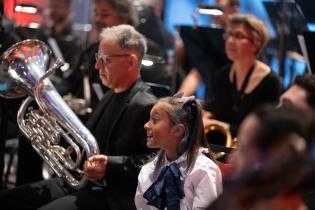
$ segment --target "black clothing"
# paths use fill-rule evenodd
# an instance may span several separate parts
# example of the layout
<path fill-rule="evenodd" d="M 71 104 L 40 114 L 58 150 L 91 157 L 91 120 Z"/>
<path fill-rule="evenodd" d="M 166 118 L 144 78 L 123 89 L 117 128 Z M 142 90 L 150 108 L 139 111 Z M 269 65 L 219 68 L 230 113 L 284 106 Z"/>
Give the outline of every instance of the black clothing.
<path fill-rule="evenodd" d="M 128 91 L 118 96 L 111 90 L 106 93 L 89 120 L 87 126 L 95 137 L 96 135 L 102 153 L 108 156 L 108 161 L 104 180 L 105 186 L 101 187 L 92 183 L 80 190 L 73 190 L 68 187 L 58 178 L 18 187 L 10 191 L 0 192 L 0 198 L 1 208 L 6 209 L 36 209 L 53 200 L 54 201 L 39 209 L 54 209 L 58 210 L 67 209 L 112 209 L 116 210 L 123 209 L 135 209 L 134 202 L 134 198 L 137 185 L 137 176 L 142 165 L 150 158 L 154 155 L 154 150 L 146 148 L 146 135 L 143 125 L 149 118 L 149 112 L 156 100 L 152 94 L 150 88 L 143 81 L 139 80 Z M 112 114 L 112 119 L 107 119 L 108 112 L 114 108 L 109 104 L 116 105 L 115 109 L 116 113 Z M 103 129 L 98 129 L 104 124 Z M 105 132 L 106 136 L 101 135 Z M 110 124 L 108 120 L 112 120 Z M 118 99 L 120 101 L 113 101 Z"/>
<path fill-rule="evenodd" d="M 1 107 L 6 107 L 5 111 L 1 109 L 0 112 L 0 125 L 3 125 L 2 119 L 4 114 L 6 114 L 7 122 L 3 122 L 8 125 L 6 130 L 6 134 L 5 138 L 13 138 L 17 136 L 17 129 L 18 131 L 16 120 L 17 111 L 21 102 L 22 102 L 22 99 L 5 99 L 1 97 L 0 98 L 0 103 Z M 15 33 L 6 30 L 0 26 L 0 56 L 3 53 L 10 47 L 21 40 L 20 39 Z M 0 77 L 0 84 L 5 83 L 5 81 L 1 81 L 3 78 Z M 3 132 L 1 132 L 3 136 Z"/>
<path fill-rule="evenodd" d="M 188 56 L 191 62 L 193 67 L 197 69 L 205 85 L 205 95 L 204 100 L 207 101 L 212 99 L 213 93 L 213 84 L 215 83 L 217 71 L 219 71 L 225 66 L 231 63 L 226 54 L 224 45 L 225 46 L 223 37 L 224 29 L 220 28 L 203 27 L 199 26 L 196 28 L 189 26 L 180 26 L 180 35 L 186 47 Z"/>
<path fill-rule="evenodd" d="M 120 109 L 120 104 L 122 104 L 126 99 L 127 96 L 128 98 L 129 90 L 125 92 L 111 95 L 111 100 L 110 100 L 102 112 L 107 113 L 107 114 L 102 116 L 97 123 L 95 130 L 96 135 L 95 136 L 96 139 L 108 139 L 110 134 L 110 130 L 108 129 L 104 129 L 104 127 L 107 128 L 111 127 L 111 125 Z M 104 145 L 104 142 L 99 142 L 99 146 L 101 150 L 101 153 L 104 153 L 104 148 L 105 150 L 106 145 Z"/>
<path fill-rule="evenodd" d="M 104 154 L 108 155 L 108 164 L 106 171 L 106 181 L 111 191 L 120 194 L 126 194 L 134 196 L 137 184 L 137 178 L 140 167 L 146 162 L 148 155 L 153 152 L 146 147 L 146 134 L 143 127 L 149 118 L 149 113 L 156 98 L 152 95 L 151 91 L 145 83 L 139 80 L 130 91 L 124 103 L 121 103 L 117 111 L 116 115 L 111 124 L 107 129 L 109 130 L 108 138 L 102 135 L 105 129 L 97 133 L 96 128 L 99 123 L 105 123 L 101 121 L 102 115 L 107 115 L 107 113 L 103 111 L 108 105 L 111 100 L 115 99 L 113 90 L 108 91 L 92 115 L 87 125 L 91 132 L 96 136 L 101 136 L 101 139 L 97 139 L 99 145 L 105 145 L 99 148 L 104 151 Z"/>
<path fill-rule="evenodd" d="M 173 35 L 169 32 L 160 18 L 155 14 L 154 9 L 150 6 L 145 5 L 141 4 L 137 4 L 136 7 L 135 7 L 138 13 L 140 22 L 136 27 L 136 30 L 140 32 L 141 34 L 145 35 L 145 37 L 151 40 L 157 44 L 163 49 L 164 55 L 166 55 L 168 50 L 175 50 L 175 39 Z"/>
<path fill-rule="evenodd" d="M 231 129 L 232 135 L 236 135 L 238 127 L 247 114 L 248 114 L 256 107 L 263 104 L 268 103 L 276 103 L 279 97 L 281 91 L 281 87 L 279 78 L 272 72 L 265 76 L 265 77 L 252 92 L 243 96 L 239 92 L 234 84 L 230 82 L 229 77 L 231 66 L 229 65 L 216 73 L 213 87 L 214 93 L 212 100 L 209 100 L 207 105 L 206 105 L 205 109 L 213 113 L 216 119 L 231 124 Z"/>
<path fill-rule="evenodd" d="M 5 141 L 5 140 L 17 137 L 18 129 L 16 118 L 17 112 L 20 105 L 23 99 L 22 98 L 18 99 L 5 99 L 0 96 L 0 191 L 4 185 L 2 178 L 4 166 Z M 21 39 L 12 31 L 10 31 L 0 25 L 0 55 L 6 51 L 10 47 L 17 42 Z M 3 79 L 2 75 L 0 75 L 0 87 L 1 91 L 5 91 L 6 88 L 5 85 L 7 81 L 2 81 Z M 1 65 L 0 68 L 4 68 Z M 5 71 L 8 69 L 4 69 Z M 6 181 L 8 180 L 3 180 Z"/>

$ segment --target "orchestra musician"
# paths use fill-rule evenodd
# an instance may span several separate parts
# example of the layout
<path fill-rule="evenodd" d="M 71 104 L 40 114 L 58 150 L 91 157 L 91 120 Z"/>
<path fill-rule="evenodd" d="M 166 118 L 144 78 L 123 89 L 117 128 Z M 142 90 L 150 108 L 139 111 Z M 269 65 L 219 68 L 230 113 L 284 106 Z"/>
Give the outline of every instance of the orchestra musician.
<path fill-rule="evenodd" d="M 142 165 L 154 155 L 155 151 L 146 147 L 146 135 L 143 125 L 149 120 L 149 112 L 156 100 L 149 87 L 140 78 L 141 61 L 146 51 L 146 39 L 130 25 L 120 25 L 105 29 L 102 34 L 103 38 L 100 44 L 98 52 L 95 56 L 96 62 L 96 68 L 103 84 L 110 88 L 106 93 L 89 120 L 87 126 L 98 142 L 101 154 L 92 156 L 85 162 L 84 173 L 89 182 L 86 186 L 78 190 L 72 189 L 62 178 L 54 178 L 17 187 L 11 190 L 0 192 L 0 201 L 2 209 L 54 209 L 58 210 L 65 209 L 83 209 L 128 210 L 135 209 L 134 198 L 137 185 L 137 177 Z"/>
<path fill-rule="evenodd" d="M 213 90 L 213 94 L 206 103 L 205 110 L 203 118 L 205 126 L 212 124 L 217 124 L 231 131 L 232 135 L 235 136 L 239 125 L 246 115 L 257 106 L 267 103 L 277 103 L 281 90 L 280 80 L 277 75 L 273 72 L 269 66 L 257 59 L 258 54 L 262 51 L 268 40 L 268 31 L 264 23 L 252 15 L 233 15 L 228 20 L 225 35 L 225 48 L 228 58 L 232 60 L 232 64 L 227 66 L 216 72 L 214 76 L 214 83 L 211 87 Z"/>
<path fill-rule="evenodd" d="M 212 46 L 213 45 L 219 44 L 222 49 L 224 48 L 224 41 L 221 39 L 217 40 L 213 35 L 213 41 L 209 42 L 212 44 L 205 50 L 209 50 L 213 51 L 211 58 L 205 58 L 209 64 L 209 68 L 202 68 L 198 66 L 200 62 L 196 61 L 193 61 L 196 50 L 203 50 L 200 46 L 198 49 L 191 49 L 192 52 L 189 52 L 189 48 L 187 46 L 188 54 L 190 53 L 192 62 L 195 66 L 190 70 L 181 84 L 179 90 L 184 92 L 186 96 L 193 94 L 197 91 L 199 85 L 202 83 L 205 85 L 204 101 L 205 99 L 206 101 L 211 94 L 211 86 L 213 78 L 212 74 L 223 66 L 228 64 L 230 62 L 227 58 L 224 50 L 218 52 L 215 47 Z M 235 14 L 239 14 L 240 10 L 240 4 L 239 0 L 216 0 L 215 6 L 219 7 L 224 14 L 216 16 L 211 16 L 213 20 L 213 24 L 211 24 L 211 29 L 215 29 L 221 32 L 225 29 L 227 20 L 230 16 Z M 206 51 L 202 53 L 207 54 Z M 195 33 L 199 33 L 197 30 Z M 200 43 L 201 45 L 204 43 Z"/>

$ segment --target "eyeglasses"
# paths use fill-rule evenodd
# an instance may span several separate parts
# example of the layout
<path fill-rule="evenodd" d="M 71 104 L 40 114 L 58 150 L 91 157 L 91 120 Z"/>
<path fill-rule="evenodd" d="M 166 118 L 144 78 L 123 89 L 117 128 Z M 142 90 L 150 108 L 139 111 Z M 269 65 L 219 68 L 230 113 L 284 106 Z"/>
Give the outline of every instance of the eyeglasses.
<path fill-rule="evenodd" d="M 228 33 L 224 33 L 223 36 L 224 40 L 226 40 L 230 37 L 232 37 L 236 40 L 241 40 L 246 39 L 250 41 L 251 41 L 253 40 L 249 37 L 245 35 L 240 32 L 226 32 Z"/>
<path fill-rule="evenodd" d="M 95 53 L 95 57 L 96 61 L 99 61 L 100 60 L 104 63 L 102 64 L 107 64 L 111 63 L 111 62 L 110 58 L 115 57 L 119 57 L 130 56 L 130 54 L 120 54 L 108 55 L 104 55 L 106 54 L 100 55 L 99 53 Z"/>

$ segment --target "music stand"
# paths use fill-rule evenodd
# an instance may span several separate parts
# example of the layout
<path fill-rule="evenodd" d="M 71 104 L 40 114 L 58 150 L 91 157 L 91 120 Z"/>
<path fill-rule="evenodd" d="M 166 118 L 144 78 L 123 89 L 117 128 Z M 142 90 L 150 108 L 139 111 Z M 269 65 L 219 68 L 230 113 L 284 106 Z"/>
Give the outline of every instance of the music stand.
<path fill-rule="evenodd" d="M 305 17 L 307 23 L 311 22 L 315 23 L 315 15 L 314 10 L 315 2 L 312 0 L 296 0 L 297 3 L 300 7 Z"/>
<path fill-rule="evenodd" d="M 213 82 L 213 75 L 215 71 L 219 69 L 223 66 L 229 64 L 231 61 L 227 57 L 225 51 L 225 42 L 223 38 L 223 34 L 224 32 L 222 28 L 203 27 L 199 26 L 198 27 L 186 26 L 179 26 L 179 33 L 185 45 L 188 56 L 192 63 L 193 67 L 196 67 L 200 74 L 206 84 L 206 96 L 211 93 L 210 87 Z"/>
<path fill-rule="evenodd" d="M 288 50 L 300 52 L 298 43 L 297 34 L 301 34 L 305 31 L 306 27 L 306 21 L 302 11 L 299 5 L 293 0 L 284 0 L 278 1 L 273 2 L 269 1 L 262 1 L 267 11 L 269 18 L 277 33 L 278 37 L 279 47 L 278 45 L 279 51 L 279 68 L 280 76 L 283 77 L 284 75 L 286 51 Z"/>
<path fill-rule="evenodd" d="M 300 44 L 302 49 L 303 55 L 305 59 L 308 66 L 309 72 L 310 73 L 314 73 L 315 69 L 315 32 L 314 32 L 306 31 L 308 32 L 304 32 L 301 36 L 299 40 L 300 40 Z"/>

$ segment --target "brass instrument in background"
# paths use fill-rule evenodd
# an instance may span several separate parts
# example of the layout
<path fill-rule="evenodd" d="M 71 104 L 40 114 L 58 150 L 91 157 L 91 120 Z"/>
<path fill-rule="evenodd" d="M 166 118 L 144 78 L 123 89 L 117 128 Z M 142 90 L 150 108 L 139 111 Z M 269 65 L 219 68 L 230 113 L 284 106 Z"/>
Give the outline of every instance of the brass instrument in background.
<path fill-rule="evenodd" d="M 209 144 L 221 146 L 227 148 L 236 148 L 238 144 L 237 138 L 232 138 L 232 136 L 230 130 L 226 129 L 222 126 L 218 124 L 214 123 L 212 123 L 204 128 L 205 135 Z M 226 156 L 226 152 L 220 151 L 214 151 L 215 158 L 218 159 L 224 158 Z"/>
<path fill-rule="evenodd" d="M 21 96 L 27 94 L 28 98 L 24 100 L 18 112 L 18 124 L 22 132 L 29 140 L 35 150 L 53 170 L 59 176 L 64 178 L 73 188 L 81 188 L 86 182 L 86 177 L 83 175 L 82 164 L 86 155 L 86 158 L 99 153 L 99 149 L 96 140 L 90 132 L 82 123 L 76 115 L 68 106 L 64 101 L 48 78 L 54 71 L 62 66 L 63 62 L 59 60 L 49 69 L 50 57 L 51 53 L 48 47 L 42 41 L 29 39 L 18 43 L 11 47 L 1 55 L 0 82 L 0 96 L 7 98 L 16 98 Z M 35 100 L 40 109 L 35 109 L 29 105 Z"/>

